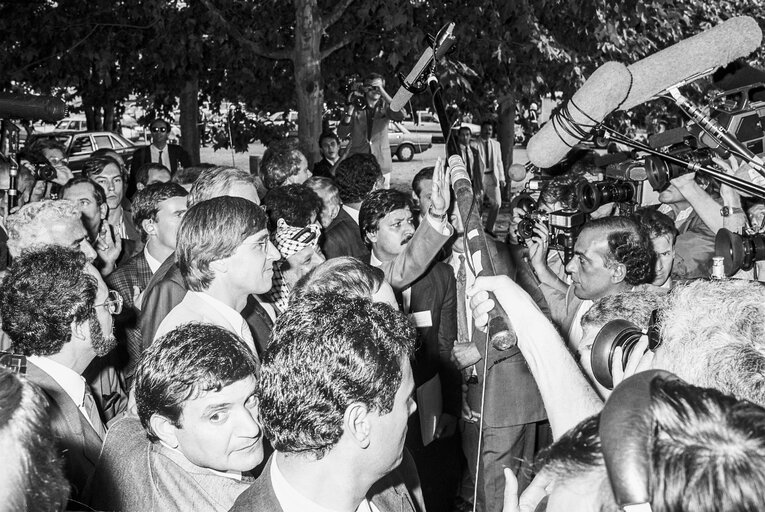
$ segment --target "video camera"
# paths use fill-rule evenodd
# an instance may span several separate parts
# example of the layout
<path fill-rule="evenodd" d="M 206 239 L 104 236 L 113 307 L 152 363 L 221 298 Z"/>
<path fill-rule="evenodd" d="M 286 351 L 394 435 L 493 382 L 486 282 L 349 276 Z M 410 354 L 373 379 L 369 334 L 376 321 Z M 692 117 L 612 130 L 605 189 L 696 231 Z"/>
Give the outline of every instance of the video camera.
<path fill-rule="evenodd" d="M 715 256 L 723 257 L 723 264 L 726 276 L 731 277 L 741 270 L 747 271 L 752 269 L 756 261 L 765 261 L 765 234 L 762 233 L 740 234 L 729 231 L 728 229 L 722 228 L 717 233 L 715 239 Z"/>
<path fill-rule="evenodd" d="M 366 110 L 369 106 L 366 98 L 366 94 L 370 86 L 365 85 L 361 82 L 351 82 L 348 87 L 349 92 L 347 98 L 347 103 L 352 105 L 359 110 Z"/>

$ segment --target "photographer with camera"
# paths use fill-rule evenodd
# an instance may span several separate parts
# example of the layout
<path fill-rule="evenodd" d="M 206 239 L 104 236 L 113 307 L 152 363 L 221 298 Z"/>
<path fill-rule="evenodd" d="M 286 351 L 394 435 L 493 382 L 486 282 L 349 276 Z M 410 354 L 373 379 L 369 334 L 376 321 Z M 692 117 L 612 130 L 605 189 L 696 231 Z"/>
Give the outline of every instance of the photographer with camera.
<path fill-rule="evenodd" d="M 37 138 L 20 155 L 21 164 L 28 169 L 37 181 L 30 201 L 37 201 L 44 198 L 50 197 L 58 192 L 58 187 L 65 185 L 74 175 L 68 165 L 68 159 L 65 146 L 60 142 L 54 139 L 44 138 Z"/>
<path fill-rule="evenodd" d="M 343 138 L 350 137 L 350 143 L 347 150 L 348 155 L 360 153 L 374 155 L 380 165 L 385 181 L 385 188 L 390 187 L 390 174 L 392 170 L 392 162 L 388 134 L 388 127 L 389 121 L 404 121 L 404 113 L 391 110 L 389 106 L 393 98 L 384 89 L 385 82 L 381 75 L 372 72 L 364 81 L 362 91 L 355 90 L 349 95 L 345 113 L 338 128 L 338 137 Z"/>
<path fill-rule="evenodd" d="M 675 245 L 678 235 L 678 231 L 672 219 L 666 215 L 652 208 L 641 208 L 634 213 L 632 218 L 638 222 L 647 232 L 656 256 L 654 272 L 654 278 L 652 282 L 640 286 L 647 291 L 668 291 L 672 285 L 671 275 L 675 254 Z"/>

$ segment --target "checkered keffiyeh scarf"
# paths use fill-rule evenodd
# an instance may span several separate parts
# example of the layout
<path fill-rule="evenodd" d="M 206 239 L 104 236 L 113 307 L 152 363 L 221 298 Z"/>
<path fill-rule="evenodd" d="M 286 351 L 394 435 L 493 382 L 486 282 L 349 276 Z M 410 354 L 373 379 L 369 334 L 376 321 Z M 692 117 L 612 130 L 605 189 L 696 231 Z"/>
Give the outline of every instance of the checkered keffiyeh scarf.
<path fill-rule="evenodd" d="M 310 246 L 315 248 L 318 243 L 321 232 L 321 227 L 316 224 L 311 224 L 304 228 L 290 226 L 282 219 L 278 219 L 276 231 L 272 235 L 272 241 L 278 250 L 282 259 L 274 264 L 274 269 L 273 286 L 268 295 L 269 300 L 274 306 L 278 315 L 286 309 L 291 289 L 291 285 L 287 283 L 284 276 L 281 268 L 287 258 Z M 313 239 L 307 242 L 303 242 L 293 239 L 302 231 L 308 229 L 313 235 Z"/>

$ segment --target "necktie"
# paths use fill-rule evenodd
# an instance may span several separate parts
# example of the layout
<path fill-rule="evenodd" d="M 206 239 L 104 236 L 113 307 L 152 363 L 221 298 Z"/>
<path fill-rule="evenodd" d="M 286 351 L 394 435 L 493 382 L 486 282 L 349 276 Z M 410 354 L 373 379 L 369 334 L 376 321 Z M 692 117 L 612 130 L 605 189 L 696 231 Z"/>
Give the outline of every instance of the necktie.
<path fill-rule="evenodd" d="M 485 160 L 487 169 L 492 170 L 491 167 L 491 162 L 489 150 L 489 143 L 487 139 L 485 142 L 484 140 Z"/>
<path fill-rule="evenodd" d="M 163 150 L 159 150 L 158 159 L 158 163 L 161 164 L 162 164 L 162 156 Z"/>
<path fill-rule="evenodd" d="M 466 283 L 465 260 L 465 255 L 459 255 L 459 269 L 456 276 L 457 294 L 457 311 L 458 343 L 468 343 L 470 339 L 468 329 L 466 301 Z"/>
<path fill-rule="evenodd" d="M 99 414 L 95 400 L 86 384 L 83 400 L 83 406 L 87 412 L 90 422 L 94 429 L 102 440 L 106 436 L 106 431 Z"/>

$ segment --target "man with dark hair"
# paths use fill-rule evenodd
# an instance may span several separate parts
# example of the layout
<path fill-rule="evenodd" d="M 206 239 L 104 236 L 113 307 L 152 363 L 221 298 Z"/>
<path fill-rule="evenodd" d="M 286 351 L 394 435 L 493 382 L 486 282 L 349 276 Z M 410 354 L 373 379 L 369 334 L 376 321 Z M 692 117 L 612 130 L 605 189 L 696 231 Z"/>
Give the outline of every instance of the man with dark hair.
<path fill-rule="evenodd" d="M 146 288 L 152 276 L 166 259 L 174 253 L 178 227 L 186 211 L 186 191 L 180 185 L 173 183 L 156 183 L 138 191 L 133 202 L 133 221 L 141 232 L 142 239 L 145 244 L 144 249 L 121 266 L 106 279 L 110 288 L 120 293 L 124 303 L 123 312 L 117 319 L 117 336 L 123 346 L 127 349 L 125 367 L 126 378 L 130 381 L 134 368 L 143 350 L 141 333 L 138 318 L 140 311 L 140 304 L 136 304 L 135 300 Z"/>
<path fill-rule="evenodd" d="M 407 445 L 417 463 L 427 507 L 434 510 L 450 510 L 454 497 L 453 493 L 457 480 L 456 440 L 454 436 L 461 407 L 460 378 L 451 360 L 452 348 L 457 335 L 455 278 L 449 266 L 441 262 L 433 262 L 411 286 L 401 290 L 404 313 L 412 318 L 418 334 L 418 342 L 414 357 L 414 378 L 418 391 L 418 403 L 420 414 L 411 419 Z M 412 241 L 415 232 L 410 198 L 405 193 L 389 188 L 370 193 L 362 205 L 359 217 L 362 233 L 371 251 L 369 263 L 377 267 L 398 257 Z M 435 417 L 424 414 L 434 410 L 443 411 Z M 434 399 L 432 388 L 437 388 L 439 397 Z"/>
<path fill-rule="evenodd" d="M 308 296 L 285 312 L 277 322 L 262 370 L 260 386 L 261 416 L 266 431 L 276 451 L 253 486 L 239 496 L 232 511 L 342 510 L 415 511 L 406 483 L 417 479 L 402 464 L 408 417 L 417 409 L 413 399 L 414 383 L 409 358 L 413 350 L 414 333 L 406 318 L 387 305 L 373 303 L 366 299 L 329 294 Z"/>
<path fill-rule="evenodd" d="M 335 175 L 335 183 L 338 189 L 342 206 L 332 223 L 326 228 L 323 249 L 327 258 L 332 258 L 340 256 L 350 256 L 363 259 L 370 253 L 359 235 L 358 226 L 358 217 L 360 205 L 366 196 L 375 189 L 382 187 L 383 181 L 380 166 L 374 156 L 365 154 L 355 154 L 346 158 L 338 165 Z"/>
<path fill-rule="evenodd" d="M 50 163 L 56 171 L 56 176 L 51 182 L 61 186 L 65 184 L 74 176 L 68 165 L 68 159 L 66 155 L 66 147 L 57 139 L 41 137 L 34 140 L 24 151 L 28 159 L 37 163 L 46 162 Z"/>
<path fill-rule="evenodd" d="M 239 337 L 215 325 L 190 323 L 171 331 L 147 349 L 136 372 L 135 391 L 138 418 L 127 418 L 115 424 L 107 436 L 98 463 L 93 489 L 95 508 L 105 510 L 210 510 L 226 512 L 235 500 L 254 480 L 247 474 L 263 460 L 262 430 L 258 420 L 257 378 L 259 366 L 256 358 Z"/>
<path fill-rule="evenodd" d="M 377 161 L 382 171 L 386 189 L 390 184 L 390 174 L 392 170 L 392 160 L 388 132 L 389 121 L 403 121 L 405 116 L 403 112 L 391 110 L 390 105 L 392 98 L 384 89 L 385 82 L 382 76 L 375 72 L 366 77 L 363 83 L 366 104 L 366 108 L 358 109 L 350 100 L 347 105 L 345 113 L 338 128 L 338 135 L 342 138 L 351 137 L 348 149 L 349 155 L 360 154 L 371 154 Z"/>
<path fill-rule="evenodd" d="M 487 232 L 493 236 L 493 231 L 497 216 L 502 203 L 501 196 L 501 190 L 506 182 L 501 150 L 499 142 L 492 138 L 494 126 L 491 121 L 486 120 L 481 123 L 481 132 L 475 146 L 478 154 L 480 172 L 482 176 L 482 185 L 483 197 L 489 201 L 489 210 L 485 228 Z"/>
<path fill-rule="evenodd" d="M 462 158 L 472 182 L 474 193 L 478 199 L 480 204 L 483 199 L 483 175 L 481 171 L 481 163 L 479 151 L 474 146 L 472 140 L 472 133 L 470 128 L 466 126 L 459 127 L 457 138 L 459 153 Z"/>
<path fill-rule="evenodd" d="M 241 314 L 251 294 L 261 294 L 269 291 L 272 285 L 273 263 L 278 259 L 278 251 L 270 242 L 265 215 L 259 206 L 245 199 L 232 197 L 217 197 L 194 205 L 187 212 L 179 227 L 177 238 L 176 257 L 179 269 L 189 289 L 183 300 L 169 312 L 157 329 L 155 340 L 180 325 L 192 321 L 209 323 L 223 327 L 239 336 L 247 343 L 253 354 L 257 353 L 252 332 Z"/>
<path fill-rule="evenodd" d="M 98 243 L 98 239 L 102 232 L 103 224 L 107 217 L 109 208 L 106 202 L 106 196 L 102 187 L 97 183 L 88 177 L 80 175 L 68 181 L 61 189 L 60 194 L 60 198 L 72 201 L 77 205 L 82 214 L 82 220 L 88 232 L 90 244 L 94 245 Z"/>
<path fill-rule="evenodd" d="M 308 167 L 308 162 L 306 158 L 299 149 L 281 141 L 278 141 L 271 144 L 264 154 L 260 165 L 261 173 L 265 187 L 269 190 L 281 186 L 291 184 L 302 184 L 312 176 L 311 172 Z"/>
<path fill-rule="evenodd" d="M 191 160 L 188 154 L 181 146 L 174 144 L 168 144 L 168 137 L 170 134 L 171 124 L 163 119 L 158 118 L 152 121 L 149 126 L 152 139 L 152 143 L 135 151 L 132 158 L 130 173 L 130 181 L 134 184 L 137 182 L 136 175 L 139 168 L 144 164 L 150 162 L 160 163 L 170 170 L 173 175 L 179 168 L 184 168 L 191 165 Z"/>
<path fill-rule="evenodd" d="M 416 204 L 419 215 L 419 220 L 422 220 L 430 207 L 431 197 L 431 191 L 434 168 L 432 166 L 423 168 L 414 176 L 411 186 L 412 186 L 412 198 Z"/>
<path fill-rule="evenodd" d="M 672 283 L 670 279 L 674 261 L 675 251 L 674 247 L 679 233 L 672 219 L 666 215 L 651 208 L 644 208 L 634 212 L 633 217 L 647 232 L 656 256 L 654 279 L 648 286 L 667 289 L 671 288 Z"/>
<path fill-rule="evenodd" d="M 316 222 L 323 205 L 317 194 L 310 188 L 302 184 L 291 184 L 271 189 L 264 198 L 263 203 L 268 219 L 268 227 L 271 232 L 275 231 L 278 219 L 283 219 L 288 225 L 301 228 Z"/>
<path fill-rule="evenodd" d="M 169 169 L 160 163 L 148 162 L 137 169 L 135 178 L 136 180 L 135 188 L 139 191 L 149 185 L 155 183 L 166 183 L 171 181 L 171 173 Z"/>
<path fill-rule="evenodd" d="M 13 351 L 27 357 L 26 377 L 41 388 L 50 404 L 52 429 L 57 445 L 65 460 L 66 475 L 72 487 L 71 500 L 82 503 L 82 493 L 93 472 L 105 431 L 101 414 L 89 389 L 81 375 L 96 356 L 104 356 L 115 347 L 116 341 L 112 333 L 112 316 L 121 310 L 121 299 L 117 293 L 110 292 L 96 270 L 79 250 L 57 246 L 50 246 L 41 249 L 25 252 L 15 259 L 0 287 L 0 316 L 3 320 L 3 329 L 11 338 Z"/>
<path fill-rule="evenodd" d="M 322 202 L 322 208 L 318 219 L 325 230 L 329 228 L 339 213 L 342 207 L 338 189 L 332 179 L 315 176 L 305 182 L 305 185 L 315 192 Z M 323 252 L 326 237 L 322 237 L 321 245 Z"/>
<path fill-rule="evenodd" d="M 333 132 L 323 132 L 320 136 L 318 142 L 322 159 L 314 164 L 313 171 L 313 176 L 323 177 L 333 179 L 333 169 L 339 158 L 340 141 L 338 136 Z"/>
<path fill-rule="evenodd" d="M 63 510 L 66 505 L 69 493 L 69 485 L 64 475 L 63 462 L 56 452 L 53 438 L 50 433 L 51 427 L 48 405 L 42 393 L 25 378 L 4 367 L 3 363 L 10 362 L 10 358 L 0 353 L 0 445 L 3 455 L 3 462 L 0 466 L 0 502 L 3 510 L 48 511 Z"/>

